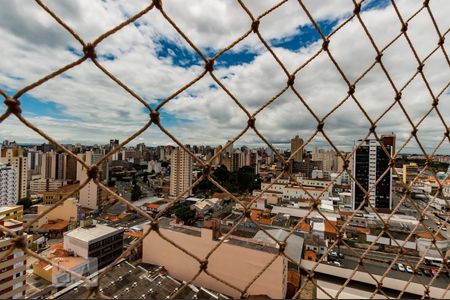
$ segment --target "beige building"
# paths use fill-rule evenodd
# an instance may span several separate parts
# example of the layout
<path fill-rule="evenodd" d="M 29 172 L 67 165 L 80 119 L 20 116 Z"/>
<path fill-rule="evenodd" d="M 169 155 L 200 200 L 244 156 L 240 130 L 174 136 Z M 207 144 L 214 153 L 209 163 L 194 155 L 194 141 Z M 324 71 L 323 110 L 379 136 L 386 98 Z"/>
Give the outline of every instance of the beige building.
<path fill-rule="evenodd" d="M 404 164 L 403 167 L 402 173 L 403 177 L 402 179 L 403 183 L 409 185 L 415 178 L 419 173 L 419 168 L 417 164 L 415 163 L 410 163 L 408 164 Z"/>
<path fill-rule="evenodd" d="M 60 187 L 57 189 L 52 191 L 48 191 L 43 193 L 43 204 L 52 204 L 60 200 L 69 195 L 75 190 L 79 187 L 79 183 L 74 184 L 66 185 Z M 79 196 L 79 192 L 77 192 L 71 197 L 78 198 Z"/>
<path fill-rule="evenodd" d="M 291 154 L 292 154 L 303 145 L 304 141 L 297 135 L 292 139 L 291 140 Z M 294 155 L 293 160 L 297 162 L 302 162 L 303 160 L 303 149 L 299 151 Z"/>
<path fill-rule="evenodd" d="M 79 191 L 79 202 L 80 206 L 91 209 L 97 209 L 98 205 L 100 189 L 92 180 Z M 77 180 L 81 183 L 88 179 L 87 171 L 85 167 L 78 162 L 77 165 Z M 92 165 L 94 162 L 94 157 L 92 151 L 85 151 L 87 152 L 78 155 L 78 157 L 85 161 L 88 165 Z"/>
<path fill-rule="evenodd" d="M 208 259 L 208 271 L 232 285 L 242 289 L 278 254 L 278 249 L 272 243 L 265 243 L 250 239 L 231 236 L 219 247 L 215 251 Z M 172 277 L 189 282 L 199 270 L 199 263 L 195 260 L 164 240 L 153 231 L 143 240 L 143 262 L 163 266 Z M 210 229 L 182 226 L 170 223 L 168 219 L 161 219 L 159 231 L 165 236 L 202 260 L 213 247 L 217 245 L 218 239 L 214 238 L 216 232 Z M 287 259 L 279 256 L 270 266 L 248 289 L 249 295 L 266 295 L 271 298 L 280 299 L 285 298 L 287 286 Z M 204 287 L 236 298 L 240 297 L 240 292 L 220 282 L 202 272 L 193 283 Z M 148 224 L 144 230 L 148 229 Z"/>
<path fill-rule="evenodd" d="M 177 196 L 181 195 L 185 190 L 187 190 L 192 183 L 192 157 L 185 151 L 181 148 L 177 147 L 172 153 L 171 162 L 170 185 L 170 195 Z M 190 189 L 184 196 L 189 196 L 191 193 Z"/>
<path fill-rule="evenodd" d="M 30 181 L 30 193 L 33 194 L 44 194 L 45 192 L 49 192 L 54 191 L 72 182 L 72 181 L 60 179 L 38 178 L 40 179 L 34 179 Z"/>
<path fill-rule="evenodd" d="M 78 201 L 74 198 L 68 198 L 61 204 L 56 207 L 46 215 L 47 221 L 56 220 L 63 220 L 71 222 L 77 220 L 77 213 Z M 48 209 L 52 205 L 37 205 L 37 214 L 39 215 Z"/>
<path fill-rule="evenodd" d="M 2 232 L 0 232 L 0 257 L 4 258 L 0 262 L 0 299 L 21 299 L 25 298 L 26 282 L 26 259 L 27 257 L 21 249 L 16 249 L 10 254 L 5 257 L 4 256 L 11 247 L 13 247 L 14 243 L 13 239 L 7 236 Z M 14 232 L 18 232 L 23 229 L 22 222 L 11 219 L 6 221 L 0 221 L 0 224 Z"/>
<path fill-rule="evenodd" d="M 9 164 L 15 170 L 17 183 L 17 199 L 21 199 L 27 197 L 27 182 L 28 178 L 27 159 L 27 155 L 24 149 L 18 148 L 13 149 L 1 149 L 0 156 L 0 163 Z"/>
<path fill-rule="evenodd" d="M 338 167 L 337 156 L 336 152 L 332 150 L 316 149 L 312 152 L 312 160 L 317 161 L 322 161 L 323 165 L 322 169 L 325 171 L 333 172 L 337 171 Z"/>

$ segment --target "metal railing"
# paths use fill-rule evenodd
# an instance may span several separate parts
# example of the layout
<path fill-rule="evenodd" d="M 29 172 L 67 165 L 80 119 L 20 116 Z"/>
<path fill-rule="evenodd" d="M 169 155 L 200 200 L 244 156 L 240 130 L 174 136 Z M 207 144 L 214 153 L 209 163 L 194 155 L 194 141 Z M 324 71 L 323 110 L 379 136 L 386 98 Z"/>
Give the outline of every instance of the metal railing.
<path fill-rule="evenodd" d="M 448 82 L 438 94 L 433 92 L 423 69 L 428 60 L 439 51 L 444 55 L 446 68 L 450 65 L 445 46 L 445 38 L 449 31 L 448 27 L 443 33 L 439 28 L 428 1 L 424 1 L 422 6 L 410 16 L 402 16 L 395 0 L 390 1 L 401 25 L 398 34 L 385 45 L 378 45 L 365 23 L 361 11 L 364 1 L 352 0 L 354 11 L 327 35 L 323 33 L 310 9 L 302 0 L 297 0 L 299 13 L 304 12 L 319 34 L 323 45 L 291 74 L 259 30 L 260 23 L 270 14 L 288 2 L 284 0 L 255 17 L 243 0 L 236 0 L 251 21 L 251 25 L 244 34 L 210 58 L 204 54 L 164 9 L 163 1 L 155 0 L 147 7 L 110 30 L 102 34 L 91 42 L 86 42 L 50 8 L 40 0 L 34 1 L 83 46 L 83 56 L 54 72 L 22 88 L 11 96 L 1 89 L 7 109 L 0 117 L 0 123 L 9 117 L 14 117 L 52 144 L 72 157 L 87 170 L 88 179 L 80 184 L 77 190 L 50 206 L 46 211 L 24 226 L 24 232 L 36 222 L 92 181 L 102 190 L 107 192 L 150 221 L 150 228 L 99 275 L 97 283 L 70 270 L 58 267 L 87 283 L 93 296 L 106 297 L 100 291 L 102 277 L 119 261 L 130 254 L 152 231 L 171 244 L 198 262 L 198 272 L 174 294 L 173 298 L 203 272 L 247 297 L 249 288 L 271 265 L 280 255 L 297 266 L 307 275 L 293 298 L 297 298 L 310 283 L 331 298 L 337 298 L 352 279 L 360 267 L 369 274 L 375 288 L 370 297 L 380 294 L 386 295 L 383 289 L 383 282 L 391 268 L 400 258 L 408 263 L 404 246 L 423 223 L 426 212 L 438 195 L 442 195 L 443 181 L 438 179 L 431 165 L 435 153 L 442 144 L 450 142 L 448 119 L 440 110 L 440 98 L 448 88 Z M 252 202 L 246 203 L 229 192 L 211 176 L 211 163 L 230 145 L 242 137 L 248 131 L 253 131 L 271 150 L 284 167 L 276 179 L 291 175 L 290 164 L 296 153 L 303 150 L 317 135 L 322 135 L 345 164 L 341 173 L 347 172 L 354 184 L 365 192 L 365 199 L 340 227 L 332 224 L 338 235 L 323 256 L 308 269 L 285 253 L 287 240 L 314 211 L 327 220 L 327 216 L 319 209 L 320 197 L 314 197 L 300 185 L 311 200 L 307 215 L 300 219 L 282 242 L 278 240 L 256 221 L 250 217 L 251 206 L 271 188 L 273 184 L 268 185 Z M 146 124 L 91 166 L 29 121 L 22 113 L 20 98 L 26 93 L 65 72 L 83 63 L 90 59 L 95 66 L 149 111 L 149 118 Z M 157 11 L 167 22 L 201 58 L 204 69 L 197 77 L 160 102 L 154 107 L 108 70 L 96 58 L 96 47 L 109 37 L 151 11 Z M 114 192 L 98 179 L 99 166 L 121 148 L 151 127 L 157 128 L 191 156 L 203 170 L 201 175 L 183 194 L 178 196 L 170 205 L 153 217 Z M 208 74 L 248 118 L 246 127 L 208 161 L 200 160 L 166 128 L 160 122 L 160 110 L 181 93 L 204 78 Z M 185 194 L 206 178 L 244 208 L 241 218 L 205 257 L 198 257 L 159 232 L 158 220 L 171 206 L 180 201 Z M 238 95 L 233 94 L 215 73 L 214 64 L 219 57 L 251 35 L 255 35 L 264 46 L 285 75 L 286 85 L 252 114 L 242 105 Z M 397 171 L 394 167 L 394 161 L 410 140 L 414 140 L 426 159 L 425 165 L 413 181 L 407 185 L 402 183 L 406 192 L 385 221 L 374 209 L 382 225 L 381 232 L 364 252 L 356 252 L 349 247 L 343 237 L 350 222 L 364 206 L 373 207 L 369 200 L 369 193 L 390 170 L 397 175 Z M 279 252 L 243 289 L 239 288 L 211 273 L 208 267 L 208 259 L 245 219 L 249 220 L 278 244 Z M 363 140 L 372 135 L 390 160 L 389 166 L 377 182 L 366 191 L 349 170 L 350 161 L 361 142 L 350 153 L 344 154 L 335 145 L 324 127 L 329 117 L 346 102 L 353 102 L 370 125 Z M 257 122 L 259 114 L 288 90 L 292 91 L 316 121 L 316 128 L 301 147 L 286 160 L 258 129 Z M 347 95 L 321 119 L 305 100 L 300 90 L 294 86 L 295 81 L 305 67 L 320 55 L 325 53 L 348 87 Z M 346 74 L 346 70 L 337 61 L 329 46 L 335 34 L 351 21 L 359 23 L 376 54 L 372 63 L 352 82 Z M 316 269 L 333 248 L 339 244 L 345 246 L 359 258 L 359 263 L 337 293 L 332 295 L 316 282 Z M 376 119 L 371 118 L 355 94 L 359 82 L 376 66 L 380 67 L 395 95 L 390 106 Z M 406 118 L 411 129 L 410 135 L 392 156 L 381 141 L 377 131 L 378 122 L 391 110 L 397 104 Z M 383 60 L 383 54 L 400 38 L 405 39 L 413 54 L 417 68 L 403 86 L 397 86 Z M 435 30 L 438 42 L 433 50 L 424 58 L 420 58 L 408 34 L 408 25 L 421 13 L 426 14 Z M 383 235 L 390 237 L 400 250 L 382 276 L 375 277 L 365 266 L 364 262 L 375 244 Z M 415 124 L 402 103 L 402 93 L 416 77 L 422 80 L 432 101 L 430 107 L 418 122 Z M 418 213 L 418 222 L 403 243 L 397 241 L 390 232 L 389 221 L 402 205 L 408 202 Z M 425 171 L 434 173 L 439 190 L 422 210 L 410 196 L 411 187 Z M 439 144 L 428 155 L 417 134 L 420 125 L 433 111 L 443 127 Z M 52 261 L 29 249 L 22 235 L 13 232 L 4 226 L 0 226 L 1 230 L 14 237 L 14 245 L 2 258 L 12 253 L 16 248 L 20 248 L 28 255 L 55 266 Z M 429 291 L 438 275 L 437 273 L 427 284 L 413 272 L 398 296 L 403 295 L 414 278 L 424 287 L 424 297 L 429 297 Z M 432 247 L 446 222 L 442 223 L 435 233 L 424 226 L 432 238 L 427 253 Z M 417 264 L 411 264 L 416 270 L 424 260 L 423 255 Z M 448 253 L 439 252 L 445 261 L 448 257 Z M 442 297 L 448 297 L 448 285 Z M 443 264 L 438 271 L 446 270 L 447 266 Z"/>

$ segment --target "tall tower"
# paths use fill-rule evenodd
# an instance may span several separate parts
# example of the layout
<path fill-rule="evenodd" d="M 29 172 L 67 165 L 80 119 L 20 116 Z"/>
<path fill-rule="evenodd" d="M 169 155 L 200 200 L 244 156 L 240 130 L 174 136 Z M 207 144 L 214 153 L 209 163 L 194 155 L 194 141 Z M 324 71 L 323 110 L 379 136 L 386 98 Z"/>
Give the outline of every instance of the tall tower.
<path fill-rule="evenodd" d="M 2 149 L 1 152 L 0 163 L 8 164 L 15 170 L 17 183 L 17 189 L 16 193 L 19 200 L 23 198 L 27 197 L 27 191 L 28 173 L 27 162 L 28 158 L 26 153 L 25 153 L 24 149 L 18 148 L 11 149 Z"/>
<path fill-rule="evenodd" d="M 171 158 L 170 188 L 170 195 L 177 196 L 181 195 L 192 183 L 192 157 L 185 151 L 181 148 L 177 147 L 172 153 Z M 184 196 L 188 196 L 192 193 L 190 189 Z"/>
<path fill-rule="evenodd" d="M 389 167 L 389 158 L 375 139 L 366 139 L 357 149 L 354 155 L 353 160 L 352 173 L 355 178 L 366 191 L 370 190 L 368 199 L 373 207 L 378 208 L 392 209 L 392 171 Z M 352 184 L 352 197 L 353 209 L 357 209 L 362 201 L 363 203 L 365 194 L 363 190 L 353 181 Z M 387 151 L 392 154 L 392 145 L 384 145 Z M 387 169 L 388 172 L 382 176 Z M 376 186 L 375 183 L 380 180 Z"/>
<path fill-rule="evenodd" d="M 299 138 L 299 136 L 297 135 L 292 139 L 291 140 L 291 154 L 293 153 L 302 146 L 304 142 L 303 139 Z M 303 160 L 303 149 L 298 152 L 297 152 L 293 158 L 294 161 L 298 162 L 302 162 Z"/>

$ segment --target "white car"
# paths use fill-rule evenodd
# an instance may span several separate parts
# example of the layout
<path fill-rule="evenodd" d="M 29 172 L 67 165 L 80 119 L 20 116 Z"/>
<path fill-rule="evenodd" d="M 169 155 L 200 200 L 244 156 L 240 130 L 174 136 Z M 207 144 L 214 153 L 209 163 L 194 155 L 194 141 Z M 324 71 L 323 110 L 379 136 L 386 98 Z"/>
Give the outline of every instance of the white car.
<path fill-rule="evenodd" d="M 333 261 L 333 264 L 339 267 L 341 267 L 342 266 L 340 262 L 336 261 Z"/>
<path fill-rule="evenodd" d="M 398 270 L 402 272 L 405 272 L 405 268 L 403 264 L 399 263 L 398 266 Z"/>
<path fill-rule="evenodd" d="M 413 270 L 411 266 L 407 265 L 406 267 L 406 271 L 409 273 L 413 273 Z"/>

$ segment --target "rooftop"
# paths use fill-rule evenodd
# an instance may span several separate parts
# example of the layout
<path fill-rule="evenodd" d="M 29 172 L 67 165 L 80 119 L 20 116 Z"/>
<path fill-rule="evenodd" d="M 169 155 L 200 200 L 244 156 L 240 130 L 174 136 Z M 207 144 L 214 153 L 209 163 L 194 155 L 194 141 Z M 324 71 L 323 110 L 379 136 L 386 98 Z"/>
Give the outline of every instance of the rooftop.
<path fill-rule="evenodd" d="M 106 225 L 100 224 L 95 224 L 95 226 L 87 228 L 79 227 L 69 232 L 65 233 L 65 236 L 68 236 L 72 238 L 78 239 L 82 241 L 89 242 L 96 239 L 109 234 L 118 233 L 123 231 L 123 229 L 114 228 Z"/>
<path fill-rule="evenodd" d="M 106 273 L 100 282 L 100 292 L 108 298 L 117 299 L 161 299 L 168 298 L 176 293 L 183 284 L 179 281 L 167 274 L 163 267 L 145 264 L 134 266 L 125 261 L 123 261 L 113 267 L 111 272 Z M 225 296 L 191 284 L 177 294 L 177 299 L 228 299 Z M 55 298 L 60 299 L 74 299 L 87 298 L 89 295 L 89 290 L 80 281 L 77 285 L 67 288 L 56 294 Z"/>

